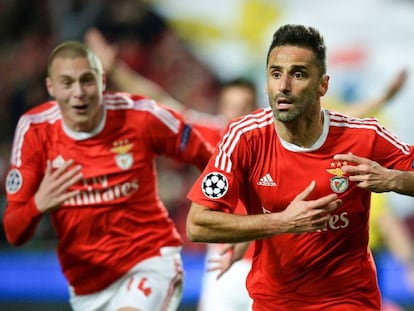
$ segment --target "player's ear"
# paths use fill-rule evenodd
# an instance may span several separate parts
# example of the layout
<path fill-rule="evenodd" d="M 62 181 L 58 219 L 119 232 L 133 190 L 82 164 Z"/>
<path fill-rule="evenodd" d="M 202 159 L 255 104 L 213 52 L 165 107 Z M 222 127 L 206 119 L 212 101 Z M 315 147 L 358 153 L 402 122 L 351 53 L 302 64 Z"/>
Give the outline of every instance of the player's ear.
<path fill-rule="evenodd" d="M 319 96 L 324 96 L 326 93 L 328 89 L 329 80 L 329 76 L 325 75 L 321 77 L 319 85 Z"/>
<path fill-rule="evenodd" d="M 52 83 L 50 78 L 48 77 L 47 76 L 45 83 L 46 81 L 46 87 L 48 92 L 51 97 L 54 97 L 54 91 Z"/>

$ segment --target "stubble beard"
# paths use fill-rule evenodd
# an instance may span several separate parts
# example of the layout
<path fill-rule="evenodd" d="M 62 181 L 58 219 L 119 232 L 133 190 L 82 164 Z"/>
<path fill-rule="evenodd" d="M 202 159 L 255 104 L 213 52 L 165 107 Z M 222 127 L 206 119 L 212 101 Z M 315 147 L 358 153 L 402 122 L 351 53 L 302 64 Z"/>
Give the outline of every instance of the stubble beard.
<path fill-rule="evenodd" d="M 276 109 L 278 108 L 273 108 L 273 114 L 276 119 L 277 120 L 283 123 L 286 123 L 298 120 L 301 116 L 304 113 L 299 109 L 295 108 L 290 110 L 284 111 L 280 111 Z"/>
<path fill-rule="evenodd" d="M 313 104 L 312 96 L 307 100 L 303 98 L 301 101 L 296 99 L 291 98 L 292 104 L 293 104 L 293 108 L 285 110 L 278 110 L 276 106 L 277 106 L 277 97 L 273 98 L 269 98 L 270 105 L 272 109 L 273 113 L 275 119 L 283 123 L 287 123 L 296 121 L 306 114 L 306 111 L 310 109 Z"/>
<path fill-rule="evenodd" d="M 295 121 L 301 117 L 304 112 L 304 108 L 303 106 L 299 106 L 296 104 L 294 104 L 293 108 L 285 110 L 278 110 L 276 106 L 277 106 L 276 99 L 273 100 L 269 98 L 271 109 L 272 107 L 273 114 L 275 119 L 283 123 L 287 123 L 290 122 Z"/>

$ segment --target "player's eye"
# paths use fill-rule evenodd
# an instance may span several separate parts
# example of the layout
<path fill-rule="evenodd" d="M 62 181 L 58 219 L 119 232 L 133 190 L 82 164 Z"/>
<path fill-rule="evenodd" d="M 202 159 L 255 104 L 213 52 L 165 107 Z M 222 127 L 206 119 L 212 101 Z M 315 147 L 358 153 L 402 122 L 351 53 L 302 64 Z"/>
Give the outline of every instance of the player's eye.
<path fill-rule="evenodd" d="M 86 75 L 88 76 L 84 76 L 81 80 L 81 83 L 88 85 L 94 84 L 96 80 L 94 76 L 92 75 Z"/>
<path fill-rule="evenodd" d="M 301 79 L 305 77 L 305 74 L 303 72 L 297 71 L 299 72 L 295 72 L 293 75 L 294 78 L 297 79 Z"/>
<path fill-rule="evenodd" d="M 276 79 L 279 79 L 281 76 L 281 72 L 277 71 L 273 71 L 275 72 L 272 72 L 271 76 Z"/>
<path fill-rule="evenodd" d="M 60 82 L 63 87 L 67 88 L 71 86 L 72 85 L 72 81 L 68 79 L 63 79 L 65 80 L 61 80 L 61 82 Z"/>

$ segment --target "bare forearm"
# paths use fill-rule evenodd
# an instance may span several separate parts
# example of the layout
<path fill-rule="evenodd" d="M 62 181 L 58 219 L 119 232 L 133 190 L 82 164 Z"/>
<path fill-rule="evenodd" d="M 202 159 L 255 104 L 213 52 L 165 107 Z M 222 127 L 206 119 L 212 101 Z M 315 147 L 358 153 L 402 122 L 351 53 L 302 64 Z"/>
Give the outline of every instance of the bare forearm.
<path fill-rule="evenodd" d="M 117 62 L 110 71 L 110 75 L 111 81 L 115 84 L 116 88 L 122 91 L 131 93 L 142 94 L 155 100 L 169 107 L 170 108 L 182 113 L 186 110 L 186 107 L 176 100 L 159 86 L 155 83 L 143 76 L 127 66 L 126 64 L 121 61 L 117 61 Z"/>
<path fill-rule="evenodd" d="M 283 211 L 263 214 L 247 215 L 238 215 L 215 211 L 209 209 L 196 203 L 192 204 L 187 217 L 187 234 L 189 239 L 196 242 L 209 242 L 232 243 L 242 242 L 264 238 L 284 233 L 294 233 L 298 234 L 306 232 L 313 232 L 326 229 L 332 212 L 337 208 L 342 205 L 342 200 L 338 199 L 337 194 L 330 194 L 314 200 L 306 200 L 307 196 L 315 189 L 316 184 L 313 180 L 302 192 L 297 195 Z"/>
<path fill-rule="evenodd" d="M 375 99 L 363 102 L 350 105 L 341 108 L 337 108 L 337 110 L 347 115 L 352 116 L 358 118 L 372 117 L 377 111 L 378 110 L 383 107 L 386 102 L 387 102 L 385 98 L 377 98 L 379 99 Z"/>
<path fill-rule="evenodd" d="M 392 171 L 392 176 L 389 191 L 393 191 L 402 194 L 412 196 L 414 196 L 414 171 L 399 171 L 395 170 L 397 171 Z"/>
<path fill-rule="evenodd" d="M 212 114 L 201 112 L 185 106 L 184 104 L 177 100 L 169 93 L 156 83 L 138 73 L 121 60 L 118 60 L 108 71 L 108 75 L 113 83 L 117 90 L 136 94 L 140 94 L 149 97 L 162 104 L 182 114 L 185 118 L 185 119 L 191 123 L 206 124 L 223 127 L 223 121 L 220 116 L 217 116 Z"/>
<path fill-rule="evenodd" d="M 243 242 L 268 237 L 278 233 L 278 227 L 277 214 L 248 215 L 237 215 L 205 209 L 196 215 L 190 211 L 187 223 L 187 234 L 189 239 L 194 242 L 231 243 Z"/>
<path fill-rule="evenodd" d="M 404 68 L 396 75 L 388 86 L 383 94 L 377 98 L 370 100 L 364 101 L 350 105 L 338 110 L 343 113 L 351 116 L 359 118 L 370 117 L 376 114 L 377 111 L 385 106 L 401 89 L 406 82 L 408 73 Z"/>

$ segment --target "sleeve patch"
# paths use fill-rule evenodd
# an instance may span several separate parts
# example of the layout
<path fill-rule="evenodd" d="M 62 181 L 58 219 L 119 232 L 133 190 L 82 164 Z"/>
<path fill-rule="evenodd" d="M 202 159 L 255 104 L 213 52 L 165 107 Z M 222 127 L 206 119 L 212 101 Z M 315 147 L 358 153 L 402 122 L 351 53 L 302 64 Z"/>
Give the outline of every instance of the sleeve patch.
<path fill-rule="evenodd" d="M 217 199 L 222 197 L 227 193 L 228 187 L 228 182 L 227 178 L 223 174 L 216 172 L 212 172 L 207 175 L 204 178 L 201 185 L 203 194 L 207 197 L 213 199 Z"/>
<path fill-rule="evenodd" d="M 21 174 L 19 170 L 15 168 L 8 173 L 8 174 L 6 178 L 6 190 L 9 194 L 13 194 L 19 191 L 20 190 L 23 183 L 23 179 Z"/>

